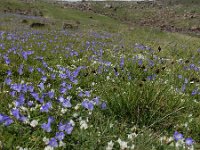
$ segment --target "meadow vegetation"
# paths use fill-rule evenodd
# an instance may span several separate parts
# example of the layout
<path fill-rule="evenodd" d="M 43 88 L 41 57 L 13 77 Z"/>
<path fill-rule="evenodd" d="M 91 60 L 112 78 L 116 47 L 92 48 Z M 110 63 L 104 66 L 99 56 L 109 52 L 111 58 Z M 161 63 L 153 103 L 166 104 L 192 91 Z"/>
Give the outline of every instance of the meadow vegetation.
<path fill-rule="evenodd" d="M 199 9 L 199 0 L 194 0 L 191 4 L 186 1 L 160 1 L 147 8 L 148 4 L 134 4 L 130 6 L 139 8 L 134 10 L 123 7 L 118 8 L 118 4 L 112 2 L 117 8 L 113 18 L 109 13 L 114 13 L 109 9 L 101 10 L 100 3 L 92 3 L 90 11 L 82 11 L 77 8 L 62 7 L 61 5 L 38 1 L 33 3 L 16 0 L 0 1 L 0 106 L 0 149 L 6 150 L 15 149 L 23 150 L 28 149 L 38 150 L 43 149 L 48 150 L 52 149 L 81 150 L 103 150 L 122 149 L 149 150 L 200 149 L 200 128 L 199 124 L 200 118 L 200 42 L 198 31 L 189 30 L 193 25 L 198 26 L 198 20 L 192 21 L 188 19 L 179 22 L 175 19 L 165 16 L 166 26 L 173 22 L 173 27 L 186 29 L 182 32 L 169 31 L 154 23 L 147 25 L 141 25 L 139 21 L 148 20 L 145 13 L 152 14 L 149 18 L 156 18 L 156 11 L 165 11 L 166 7 L 160 8 L 159 6 L 167 6 L 171 12 L 176 11 L 181 16 L 184 12 L 195 11 L 196 17 L 200 16 Z M 63 29 L 63 24 L 70 24 L 69 28 Z M 129 21 L 123 20 L 126 15 Z M 196 5 L 191 9 L 188 5 Z M 94 7 L 97 12 L 93 13 Z M 184 25 L 188 21 L 188 26 Z M 180 5 L 180 9 L 176 9 Z"/>

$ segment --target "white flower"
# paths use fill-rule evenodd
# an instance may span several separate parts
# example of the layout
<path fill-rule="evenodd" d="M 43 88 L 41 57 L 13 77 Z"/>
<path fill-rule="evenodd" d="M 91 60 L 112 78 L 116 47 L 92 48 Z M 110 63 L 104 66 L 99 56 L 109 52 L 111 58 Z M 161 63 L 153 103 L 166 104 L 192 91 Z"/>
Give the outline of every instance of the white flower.
<path fill-rule="evenodd" d="M 62 108 L 61 111 L 62 114 L 64 114 L 68 111 L 67 110 L 66 108 Z"/>
<path fill-rule="evenodd" d="M 76 110 L 78 110 L 80 108 L 80 104 L 78 104 L 73 108 Z"/>
<path fill-rule="evenodd" d="M 0 148 L 2 148 L 2 142 L 0 140 Z"/>
<path fill-rule="evenodd" d="M 106 150 L 112 150 L 114 145 L 114 142 L 113 144 L 112 139 L 109 143 L 108 141 L 108 144 L 106 148 Z"/>
<path fill-rule="evenodd" d="M 49 139 L 45 137 L 43 139 L 43 143 L 44 141 L 46 145 L 49 143 Z"/>
<path fill-rule="evenodd" d="M 62 142 L 64 141 L 59 141 L 59 147 L 66 147 L 66 143 Z"/>
<path fill-rule="evenodd" d="M 88 127 L 88 126 L 85 120 L 81 120 L 80 123 L 80 129 L 87 129 Z"/>
<path fill-rule="evenodd" d="M 132 150 L 135 149 L 135 145 L 133 144 L 130 149 Z"/>
<path fill-rule="evenodd" d="M 70 122 L 72 126 L 75 126 L 75 123 L 71 118 Z"/>
<path fill-rule="evenodd" d="M 123 150 L 127 148 L 128 148 L 127 143 L 128 142 L 123 141 L 119 138 L 117 141 L 120 145 L 120 149 Z"/>
<path fill-rule="evenodd" d="M 176 147 L 177 148 L 185 146 L 184 145 L 184 140 L 182 139 L 183 140 L 178 140 L 175 145 Z"/>
<path fill-rule="evenodd" d="M 135 133 L 130 133 L 132 134 L 128 134 L 128 139 L 133 140 L 133 138 L 137 137 L 137 134 Z"/>
<path fill-rule="evenodd" d="M 31 127 L 36 127 L 38 125 L 38 121 L 36 120 L 32 120 L 30 124 Z"/>
<path fill-rule="evenodd" d="M 47 146 L 43 149 L 46 150 L 54 150 L 54 148 L 50 146 Z"/>
<path fill-rule="evenodd" d="M 74 118 L 78 117 L 78 113 L 74 113 L 73 116 Z"/>
<path fill-rule="evenodd" d="M 111 123 L 109 127 L 111 128 L 115 125 Z"/>

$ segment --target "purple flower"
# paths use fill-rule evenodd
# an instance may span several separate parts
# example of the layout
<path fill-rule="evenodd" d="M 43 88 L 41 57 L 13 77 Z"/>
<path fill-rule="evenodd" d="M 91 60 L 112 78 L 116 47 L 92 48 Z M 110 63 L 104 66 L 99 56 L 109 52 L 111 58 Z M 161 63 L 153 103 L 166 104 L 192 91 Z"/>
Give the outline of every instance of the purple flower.
<path fill-rule="evenodd" d="M 31 85 L 30 85 L 27 87 L 29 92 L 33 92 L 34 91 L 34 87 Z"/>
<path fill-rule="evenodd" d="M 49 98 L 51 98 L 51 100 L 54 96 L 54 91 L 49 91 L 48 94 Z"/>
<path fill-rule="evenodd" d="M 71 133 L 73 129 L 73 127 L 71 123 L 69 122 L 65 124 L 64 125 L 61 121 L 58 126 L 59 131 L 64 131 L 68 134 L 72 134 Z"/>
<path fill-rule="evenodd" d="M 12 80 L 10 78 L 6 78 L 5 81 L 6 84 L 9 85 L 11 84 Z"/>
<path fill-rule="evenodd" d="M 55 79 L 56 75 L 57 74 L 51 74 L 51 79 Z"/>
<path fill-rule="evenodd" d="M 186 145 L 189 146 L 193 145 L 194 141 L 192 138 L 186 138 L 185 141 Z"/>
<path fill-rule="evenodd" d="M 181 79 L 182 79 L 182 75 L 178 75 L 178 78 Z"/>
<path fill-rule="evenodd" d="M 71 123 L 67 123 L 65 127 L 65 131 L 67 134 L 71 134 L 71 133 L 73 129 L 73 127 Z"/>
<path fill-rule="evenodd" d="M 84 93 L 83 95 L 83 92 L 79 92 L 78 96 L 81 97 L 83 97 Z"/>
<path fill-rule="evenodd" d="M 76 70 L 72 72 L 74 78 L 76 78 L 77 77 L 79 73 L 82 68 L 82 66 L 79 66 Z"/>
<path fill-rule="evenodd" d="M 176 131 L 175 132 L 173 136 L 175 141 L 177 141 L 183 139 L 183 135 L 180 133 Z"/>
<path fill-rule="evenodd" d="M 66 93 L 67 89 L 63 87 L 60 88 L 60 93 L 62 94 Z"/>
<path fill-rule="evenodd" d="M 101 106 L 101 110 L 102 108 L 103 110 L 107 108 L 107 106 L 106 102 L 102 102 Z"/>
<path fill-rule="evenodd" d="M 55 137 L 56 137 L 57 140 L 62 141 L 63 140 L 65 136 L 64 132 L 57 132 Z"/>
<path fill-rule="evenodd" d="M 65 126 L 67 126 L 61 122 L 60 122 L 58 126 L 59 131 L 64 131 L 65 130 Z"/>
<path fill-rule="evenodd" d="M 11 124 L 12 122 L 13 124 L 13 120 L 8 116 L 1 114 L 0 115 L 0 123 L 4 123 L 5 126 L 7 126 Z"/>
<path fill-rule="evenodd" d="M 46 82 L 47 78 L 46 76 L 42 76 L 41 80 L 45 82 Z"/>
<path fill-rule="evenodd" d="M 40 111 L 43 112 L 48 112 L 50 107 L 51 109 L 52 107 L 52 106 L 51 102 L 49 102 L 47 103 L 40 108 Z"/>
<path fill-rule="evenodd" d="M 33 67 L 29 67 L 29 71 L 31 74 L 34 70 L 34 68 Z"/>
<path fill-rule="evenodd" d="M 198 93 L 198 89 L 194 89 L 191 94 L 193 96 L 197 94 Z"/>
<path fill-rule="evenodd" d="M 90 91 L 85 91 L 85 95 L 86 97 L 90 97 Z"/>
<path fill-rule="evenodd" d="M 51 132 L 51 124 L 49 123 L 43 123 L 41 126 L 42 129 L 47 132 Z"/>
<path fill-rule="evenodd" d="M 11 112 L 13 116 L 17 119 L 20 119 L 20 113 L 18 109 L 12 109 Z"/>
<path fill-rule="evenodd" d="M 11 118 L 7 116 L 4 120 L 4 125 L 7 126 L 8 126 L 14 122 Z"/>
<path fill-rule="evenodd" d="M 2 114 L 0 114 L 0 123 L 4 122 L 6 116 Z"/>
<path fill-rule="evenodd" d="M 66 79 L 67 77 L 67 75 L 65 74 L 59 74 L 59 77 L 62 79 Z"/>
<path fill-rule="evenodd" d="M 48 123 L 43 123 L 41 126 L 42 129 L 47 132 L 51 132 L 52 131 L 51 127 L 51 123 L 55 120 L 54 119 L 53 117 L 49 117 L 48 119 Z"/>
<path fill-rule="evenodd" d="M 7 72 L 7 76 L 11 76 L 12 74 L 11 70 L 8 70 Z"/>
<path fill-rule="evenodd" d="M 87 109 L 89 110 L 93 110 L 94 108 L 94 104 L 93 103 L 86 100 L 82 102 L 82 106 Z"/>
<path fill-rule="evenodd" d="M 20 95 L 17 101 L 15 101 L 16 108 L 17 107 L 24 105 L 25 101 L 25 99 L 24 94 L 20 94 Z"/>
<path fill-rule="evenodd" d="M 16 90 L 14 91 L 20 92 L 22 88 L 22 85 L 20 84 L 12 84 L 11 87 L 11 89 Z"/>
<path fill-rule="evenodd" d="M 72 89 L 72 85 L 71 84 L 67 84 L 67 88 L 68 90 Z"/>
<path fill-rule="evenodd" d="M 50 116 L 49 118 L 48 116 L 48 123 L 52 123 L 55 119 L 54 118 Z"/>
<path fill-rule="evenodd" d="M 124 57 L 122 57 L 120 61 L 120 67 L 123 68 L 124 64 Z"/>
<path fill-rule="evenodd" d="M 139 59 L 138 61 L 138 65 L 141 66 L 142 66 L 143 62 L 142 59 Z"/>
<path fill-rule="evenodd" d="M 10 94 L 12 97 L 15 97 L 16 91 L 11 91 Z"/>
<path fill-rule="evenodd" d="M 30 94 L 34 97 L 34 99 L 38 101 L 39 100 L 39 96 L 38 93 L 34 92 Z"/>
<path fill-rule="evenodd" d="M 6 64 L 9 65 L 10 63 L 10 58 L 9 60 L 8 56 L 5 56 L 3 57 Z"/>
<path fill-rule="evenodd" d="M 88 103 L 88 108 L 89 110 L 93 110 L 94 108 L 94 104 L 91 102 Z"/>
<path fill-rule="evenodd" d="M 32 101 L 28 101 L 27 104 L 29 107 L 33 106 L 34 103 Z"/>
<path fill-rule="evenodd" d="M 65 99 L 64 99 L 61 95 L 58 99 L 59 102 L 63 103 Z"/>
<path fill-rule="evenodd" d="M 24 68 L 23 64 L 21 64 L 18 70 L 19 75 L 22 75 L 23 73 L 23 66 Z"/>
<path fill-rule="evenodd" d="M 70 108 L 72 106 L 70 100 L 66 99 L 67 100 L 64 100 L 62 104 L 64 106 L 62 107 Z"/>
<path fill-rule="evenodd" d="M 93 100 L 93 102 L 97 105 L 99 105 L 99 97 L 95 97 Z"/>
<path fill-rule="evenodd" d="M 66 82 L 64 80 L 61 84 L 62 87 L 65 87 L 66 86 Z"/>
<path fill-rule="evenodd" d="M 48 145 L 50 145 L 52 147 L 58 147 L 58 143 L 56 139 L 57 138 L 51 138 L 49 141 Z"/>
<path fill-rule="evenodd" d="M 39 85 L 38 83 L 38 86 L 43 92 L 44 88 L 44 83 L 42 81 Z"/>
<path fill-rule="evenodd" d="M 27 52 L 23 51 L 22 54 L 23 57 L 26 61 L 28 57 L 28 56 Z"/>

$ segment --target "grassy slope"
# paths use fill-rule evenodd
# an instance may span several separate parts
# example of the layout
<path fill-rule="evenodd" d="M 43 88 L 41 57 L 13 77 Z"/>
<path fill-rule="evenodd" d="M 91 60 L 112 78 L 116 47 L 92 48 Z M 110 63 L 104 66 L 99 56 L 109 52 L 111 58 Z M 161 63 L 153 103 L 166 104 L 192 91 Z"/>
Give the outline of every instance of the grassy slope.
<path fill-rule="evenodd" d="M 115 45 L 110 45 L 109 49 L 113 50 L 115 46 L 124 45 L 128 51 L 122 51 L 121 54 L 130 55 L 132 56 L 132 47 L 129 45 L 133 45 L 136 43 L 143 43 L 157 50 L 158 45 L 162 47 L 162 50 L 159 56 L 171 58 L 175 60 L 182 58 L 190 58 L 192 53 L 200 47 L 200 39 L 176 33 L 161 32 L 157 29 L 134 26 L 129 27 L 129 25 L 123 24 L 115 20 L 108 17 L 86 12 L 70 9 L 63 9 L 58 6 L 53 6 L 50 4 L 43 3 L 25 4 L 14 0 L 4 2 L 0 0 L 0 9 L 3 9 L 9 6 L 12 9 L 20 8 L 21 9 L 39 9 L 43 12 L 45 17 L 58 20 L 57 21 L 58 28 L 61 28 L 62 21 L 72 20 L 81 22 L 81 31 L 84 35 L 83 38 L 84 42 L 88 41 L 92 41 L 94 40 L 86 35 L 91 31 L 109 31 L 120 35 L 104 41 L 102 42 L 107 42 L 111 41 Z M 144 120 L 144 125 L 148 125 L 154 123 L 154 118 L 161 119 L 162 124 L 155 124 L 154 128 L 161 133 L 166 132 L 157 128 L 173 125 L 174 118 L 181 122 L 179 118 L 187 118 L 188 113 L 187 109 L 185 114 L 178 113 L 178 115 L 170 120 L 163 121 L 161 116 L 155 116 L 160 112 L 151 113 L 152 110 L 149 111 L 150 113 L 149 117 L 153 118 L 152 120 L 144 117 L 148 117 L 141 113 L 141 118 L 134 118 L 132 107 L 130 108 L 131 98 L 135 98 L 135 94 L 139 92 L 135 87 L 137 82 L 133 82 L 131 87 L 129 87 L 124 83 L 122 79 L 118 79 L 119 83 L 105 82 L 104 80 L 108 74 L 105 74 L 102 78 L 100 75 L 98 81 L 103 83 L 98 85 L 97 92 L 99 94 L 104 98 L 108 100 L 113 110 L 109 110 L 105 116 L 100 113 L 95 114 L 96 116 L 92 119 L 93 125 L 101 125 L 99 130 L 102 134 L 100 138 L 96 131 L 96 128 L 91 129 L 90 133 L 81 132 L 82 137 L 77 130 L 74 134 L 75 141 L 80 139 L 82 148 L 92 149 L 102 147 L 109 141 L 111 137 L 117 140 L 115 135 L 119 134 L 124 138 L 126 135 L 125 127 L 130 128 L 129 124 L 124 123 L 131 121 L 128 119 L 137 120 L 140 124 Z M 0 130 L 4 134 L 0 135 L 0 140 L 6 141 L 7 147 L 11 148 L 14 141 L 14 146 L 25 144 L 22 141 L 29 141 L 25 145 L 37 148 L 44 146 L 41 138 L 44 136 L 42 132 L 38 131 L 31 133 L 29 128 L 22 129 L 20 124 L 18 124 L 9 130 Z M 171 95 L 167 91 L 165 85 L 162 89 L 158 85 L 146 86 L 143 87 L 143 94 L 137 96 L 141 99 L 149 98 L 154 100 L 158 99 L 169 100 L 178 100 L 180 97 L 176 95 Z M 149 136 L 148 132 L 140 131 L 144 132 L 144 136 L 141 136 L 136 142 L 141 147 L 138 149 L 150 149 L 153 143 L 159 145 L 152 137 L 157 137 L 157 133 L 156 135 L 149 138 L 144 138 Z M 75 49 L 82 49 L 80 42 L 76 39 L 70 37 L 66 38 L 61 36 L 60 39 L 65 38 L 64 43 L 73 42 Z M 119 99 L 114 93 L 119 93 L 123 95 L 123 92 L 127 92 L 129 97 L 128 100 L 130 103 L 126 104 L 127 97 L 125 96 L 120 97 L 120 100 L 119 106 L 112 102 Z M 52 65 L 60 63 L 62 65 L 70 64 L 70 60 L 62 61 L 51 59 L 47 62 Z M 120 116 L 122 121 L 114 125 L 114 130 L 109 130 L 110 123 L 115 122 L 115 117 L 120 120 Z M 199 132 L 198 125 L 192 132 L 199 141 L 198 135 L 194 132 Z M 119 61 L 109 55 L 104 59 L 109 59 L 114 62 Z M 96 80 L 96 77 L 91 77 L 91 79 L 85 79 L 85 83 L 86 87 L 90 85 L 86 82 L 89 80 Z M 50 58 L 55 58 L 47 52 L 43 54 L 46 55 Z M 47 36 L 45 40 L 52 39 L 54 35 L 50 36 Z M 193 100 L 188 96 L 184 96 L 182 98 Z M 199 120 L 198 112 L 196 118 L 194 122 Z M 117 92 L 112 87 L 124 87 L 122 88 L 117 88 Z M 51 49 L 54 45 L 49 45 L 47 49 Z M 168 103 L 162 103 L 162 104 L 168 108 Z M 27 135 L 22 137 L 19 141 L 20 134 Z M 171 69 L 176 73 L 176 67 Z M 167 78 L 167 74 L 163 73 L 163 76 Z M 38 51 L 37 53 L 42 55 L 43 53 Z M 170 109 L 166 109 L 166 111 L 173 111 Z M 93 16 L 93 19 L 90 19 L 89 16 Z M 40 49 L 35 45 L 35 49 Z M 1 95 L 2 100 L 5 95 Z M 160 93 L 156 92 L 159 88 Z M 58 41 L 54 46 L 60 43 Z M 96 142 L 100 139 L 102 142 Z M 77 145 L 73 143 L 72 147 Z M 95 24 L 95 26 L 91 26 L 91 24 Z M 30 41 L 30 43 L 34 43 L 34 41 Z M 106 51 L 108 47 L 104 47 Z M 62 56 L 61 52 L 58 56 Z M 32 80 L 36 80 L 34 76 Z M 95 117 L 101 118 L 97 120 Z M 183 129 L 185 133 L 187 129 Z M 163 149 L 162 145 L 159 149 Z M 164 91 L 164 94 L 159 95 Z M 134 69 L 138 72 L 137 68 Z M 87 64 L 87 60 L 84 60 Z M 185 73 L 182 70 L 181 73 Z M 196 125 L 195 122 L 193 128 Z M 190 135 L 192 134 L 188 133 L 186 134 Z M 16 143 L 17 140 L 20 143 Z M 37 65 L 42 65 L 38 63 Z"/>

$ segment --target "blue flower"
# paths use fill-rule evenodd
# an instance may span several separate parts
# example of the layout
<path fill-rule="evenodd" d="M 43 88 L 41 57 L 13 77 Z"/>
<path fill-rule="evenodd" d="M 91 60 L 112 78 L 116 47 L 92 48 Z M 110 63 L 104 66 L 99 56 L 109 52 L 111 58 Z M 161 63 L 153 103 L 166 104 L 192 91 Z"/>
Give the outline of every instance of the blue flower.
<path fill-rule="evenodd" d="M 97 105 L 99 105 L 100 101 L 99 103 L 99 97 L 95 97 L 94 99 L 93 97 L 93 102 Z"/>
<path fill-rule="evenodd" d="M 64 131 L 68 134 L 72 134 L 71 133 L 73 129 L 73 128 L 72 124 L 70 122 L 63 124 L 61 121 L 58 126 L 59 131 Z"/>
<path fill-rule="evenodd" d="M 183 134 L 180 133 L 176 131 L 175 132 L 173 136 L 175 141 L 177 141 L 183 139 Z"/>
<path fill-rule="evenodd" d="M 51 127 L 51 123 L 55 120 L 54 119 L 53 117 L 49 117 L 48 119 L 48 123 L 43 123 L 41 126 L 41 128 L 47 132 L 51 132 L 52 131 Z"/>
<path fill-rule="evenodd" d="M 71 123 L 67 123 L 65 127 L 65 131 L 67 134 L 71 134 L 71 133 L 73 129 L 73 127 Z"/>
<path fill-rule="evenodd" d="M 62 104 L 64 106 L 62 107 L 70 108 L 72 106 L 70 100 L 66 99 L 67 100 L 64 100 Z"/>
<path fill-rule="evenodd" d="M 72 89 L 72 85 L 71 84 L 67 84 L 67 88 L 68 90 Z"/>
<path fill-rule="evenodd" d="M 30 86 L 27 86 L 29 92 L 33 92 L 34 91 L 34 87 L 32 85 L 28 85 Z"/>
<path fill-rule="evenodd" d="M 12 80 L 10 78 L 6 78 L 5 81 L 6 84 L 9 85 L 11 84 Z"/>
<path fill-rule="evenodd" d="M 32 101 L 28 101 L 27 104 L 29 107 L 33 106 L 34 103 Z"/>
<path fill-rule="evenodd" d="M 93 103 L 86 100 L 82 102 L 82 106 L 87 109 L 89 110 L 93 110 L 94 108 L 94 104 Z"/>
<path fill-rule="evenodd" d="M 65 126 L 67 126 L 61 122 L 60 122 L 58 126 L 59 131 L 64 131 L 65 130 Z"/>
<path fill-rule="evenodd" d="M 46 76 L 42 76 L 41 80 L 45 82 L 46 82 L 47 78 Z"/>
<path fill-rule="evenodd" d="M 34 98 L 34 99 L 38 101 L 39 100 L 39 96 L 38 93 L 34 92 L 31 93 L 31 94 Z"/>
<path fill-rule="evenodd" d="M 67 89 L 63 87 L 60 88 L 60 93 L 62 94 L 66 93 Z"/>
<path fill-rule="evenodd" d="M 23 64 L 21 64 L 18 70 L 19 75 L 22 75 L 23 73 Z"/>
<path fill-rule="evenodd" d="M 12 74 L 11 70 L 8 70 L 7 72 L 7 76 L 11 76 Z"/>
<path fill-rule="evenodd" d="M 123 68 L 124 64 L 124 57 L 122 57 L 120 61 L 120 67 Z"/>
<path fill-rule="evenodd" d="M 64 132 L 57 132 L 55 137 L 56 137 L 57 140 L 62 141 L 63 140 L 65 136 Z"/>
<path fill-rule="evenodd" d="M 185 141 L 186 145 L 189 146 L 193 145 L 194 141 L 192 138 L 186 138 Z"/>
<path fill-rule="evenodd" d="M 20 119 L 20 113 L 18 109 L 12 109 L 11 112 L 13 116 L 17 119 Z"/>
<path fill-rule="evenodd" d="M 85 95 L 86 97 L 90 97 L 90 91 L 85 91 Z"/>
<path fill-rule="evenodd" d="M 5 126 L 8 126 L 13 123 L 13 120 L 8 116 L 1 114 L 0 115 L 0 123 L 4 123 Z"/>
<path fill-rule="evenodd" d="M 48 145 L 50 145 L 52 147 L 58 147 L 58 143 L 56 139 L 57 138 L 51 138 L 49 141 Z"/>
<path fill-rule="evenodd" d="M 51 74 L 51 79 L 53 79 L 54 80 L 56 76 L 56 74 Z"/>
<path fill-rule="evenodd" d="M 101 106 L 101 110 L 102 108 L 103 110 L 107 108 L 107 106 L 106 102 L 102 102 Z"/>
<path fill-rule="evenodd" d="M 45 104 L 40 108 L 41 113 L 42 112 L 48 112 L 51 107 L 52 109 L 52 105 L 51 102 L 49 102 Z"/>
<path fill-rule="evenodd" d="M 29 71 L 31 74 L 34 70 L 34 68 L 33 67 L 29 67 Z"/>
<path fill-rule="evenodd" d="M 49 91 L 48 94 L 49 98 L 51 98 L 51 100 L 54 96 L 54 91 Z"/>
<path fill-rule="evenodd" d="M 44 83 L 42 81 L 39 85 L 38 83 L 38 86 L 43 92 L 44 88 Z"/>
<path fill-rule="evenodd" d="M 4 125 L 7 126 L 8 126 L 14 122 L 11 118 L 7 116 L 8 117 L 4 118 Z"/>

